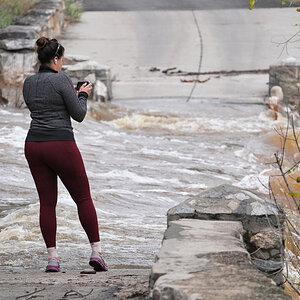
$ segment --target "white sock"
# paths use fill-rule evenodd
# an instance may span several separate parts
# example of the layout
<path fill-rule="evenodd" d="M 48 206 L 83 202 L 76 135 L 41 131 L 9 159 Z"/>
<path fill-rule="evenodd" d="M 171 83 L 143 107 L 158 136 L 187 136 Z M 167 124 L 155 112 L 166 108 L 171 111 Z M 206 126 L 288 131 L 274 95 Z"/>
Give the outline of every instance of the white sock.
<path fill-rule="evenodd" d="M 52 248 L 47 248 L 48 253 L 49 257 L 49 259 L 54 258 L 58 258 L 58 255 L 55 247 L 50 247 Z"/>
<path fill-rule="evenodd" d="M 101 249 L 100 240 L 99 242 L 95 242 L 91 243 L 91 247 L 93 251 L 96 251 L 101 253 L 102 252 Z"/>

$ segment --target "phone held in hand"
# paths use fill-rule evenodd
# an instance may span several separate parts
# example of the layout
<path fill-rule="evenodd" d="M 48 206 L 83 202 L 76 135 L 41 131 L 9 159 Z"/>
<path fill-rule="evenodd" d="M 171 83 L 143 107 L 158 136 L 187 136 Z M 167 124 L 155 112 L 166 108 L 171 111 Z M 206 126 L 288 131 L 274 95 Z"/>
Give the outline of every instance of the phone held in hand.
<path fill-rule="evenodd" d="M 84 84 L 89 84 L 89 81 L 78 81 L 76 86 L 76 90 L 79 91 L 80 87 Z"/>

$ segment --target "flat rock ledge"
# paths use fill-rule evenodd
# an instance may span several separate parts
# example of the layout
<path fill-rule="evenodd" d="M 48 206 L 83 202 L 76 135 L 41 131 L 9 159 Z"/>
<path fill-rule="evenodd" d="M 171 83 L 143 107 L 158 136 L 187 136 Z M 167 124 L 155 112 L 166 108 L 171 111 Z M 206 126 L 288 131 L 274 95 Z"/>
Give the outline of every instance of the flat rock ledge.
<path fill-rule="evenodd" d="M 196 197 L 188 200 L 169 210 L 168 215 L 168 227 L 165 233 L 162 245 L 152 269 L 149 282 L 150 288 L 149 299 L 158 300 L 178 299 L 182 300 L 211 299 L 221 300 L 250 299 L 291 299 L 278 285 L 282 284 L 282 278 L 281 274 L 283 246 L 281 230 L 282 219 L 275 205 L 268 200 L 252 192 L 229 185 L 221 185 L 221 186 L 205 191 Z"/>

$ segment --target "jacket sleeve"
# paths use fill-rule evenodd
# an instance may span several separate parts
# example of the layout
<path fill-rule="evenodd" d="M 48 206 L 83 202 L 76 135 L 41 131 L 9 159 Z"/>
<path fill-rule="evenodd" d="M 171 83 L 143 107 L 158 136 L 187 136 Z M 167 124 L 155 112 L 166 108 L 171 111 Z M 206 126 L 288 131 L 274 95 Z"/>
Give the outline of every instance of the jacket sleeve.
<path fill-rule="evenodd" d="M 71 117 L 75 120 L 81 123 L 84 119 L 87 111 L 87 102 L 88 94 L 83 92 L 82 92 L 77 95 L 75 89 L 71 80 L 66 74 L 62 73 L 60 73 L 61 77 L 60 83 L 60 87 L 59 91 L 62 96 L 68 111 Z"/>
<path fill-rule="evenodd" d="M 24 82 L 23 84 L 23 88 L 22 91 L 25 104 L 28 105 L 28 96 L 30 92 L 30 86 L 28 78 L 30 77 L 27 77 Z"/>

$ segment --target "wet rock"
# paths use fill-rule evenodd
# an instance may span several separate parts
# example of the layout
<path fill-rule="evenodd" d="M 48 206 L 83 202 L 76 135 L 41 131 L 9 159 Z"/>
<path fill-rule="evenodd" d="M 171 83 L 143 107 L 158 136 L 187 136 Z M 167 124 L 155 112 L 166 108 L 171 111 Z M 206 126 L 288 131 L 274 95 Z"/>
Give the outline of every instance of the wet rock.
<path fill-rule="evenodd" d="M 290 299 L 282 290 L 274 285 L 271 280 L 250 264 L 249 254 L 244 247 L 241 237 L 244 230 L 241 222 L 237 221 L 218 221 L 187 219 L 180 219 L 182 220 L 169 221 L 169 226 L 165 233 L 162 247 L 158 253 L 156 262 L 154 263 L 150 277 L 150 294 L 149 299 L 157 300 L 168 299 L 214 299 L 218 300 L 257 299 Z"/>

